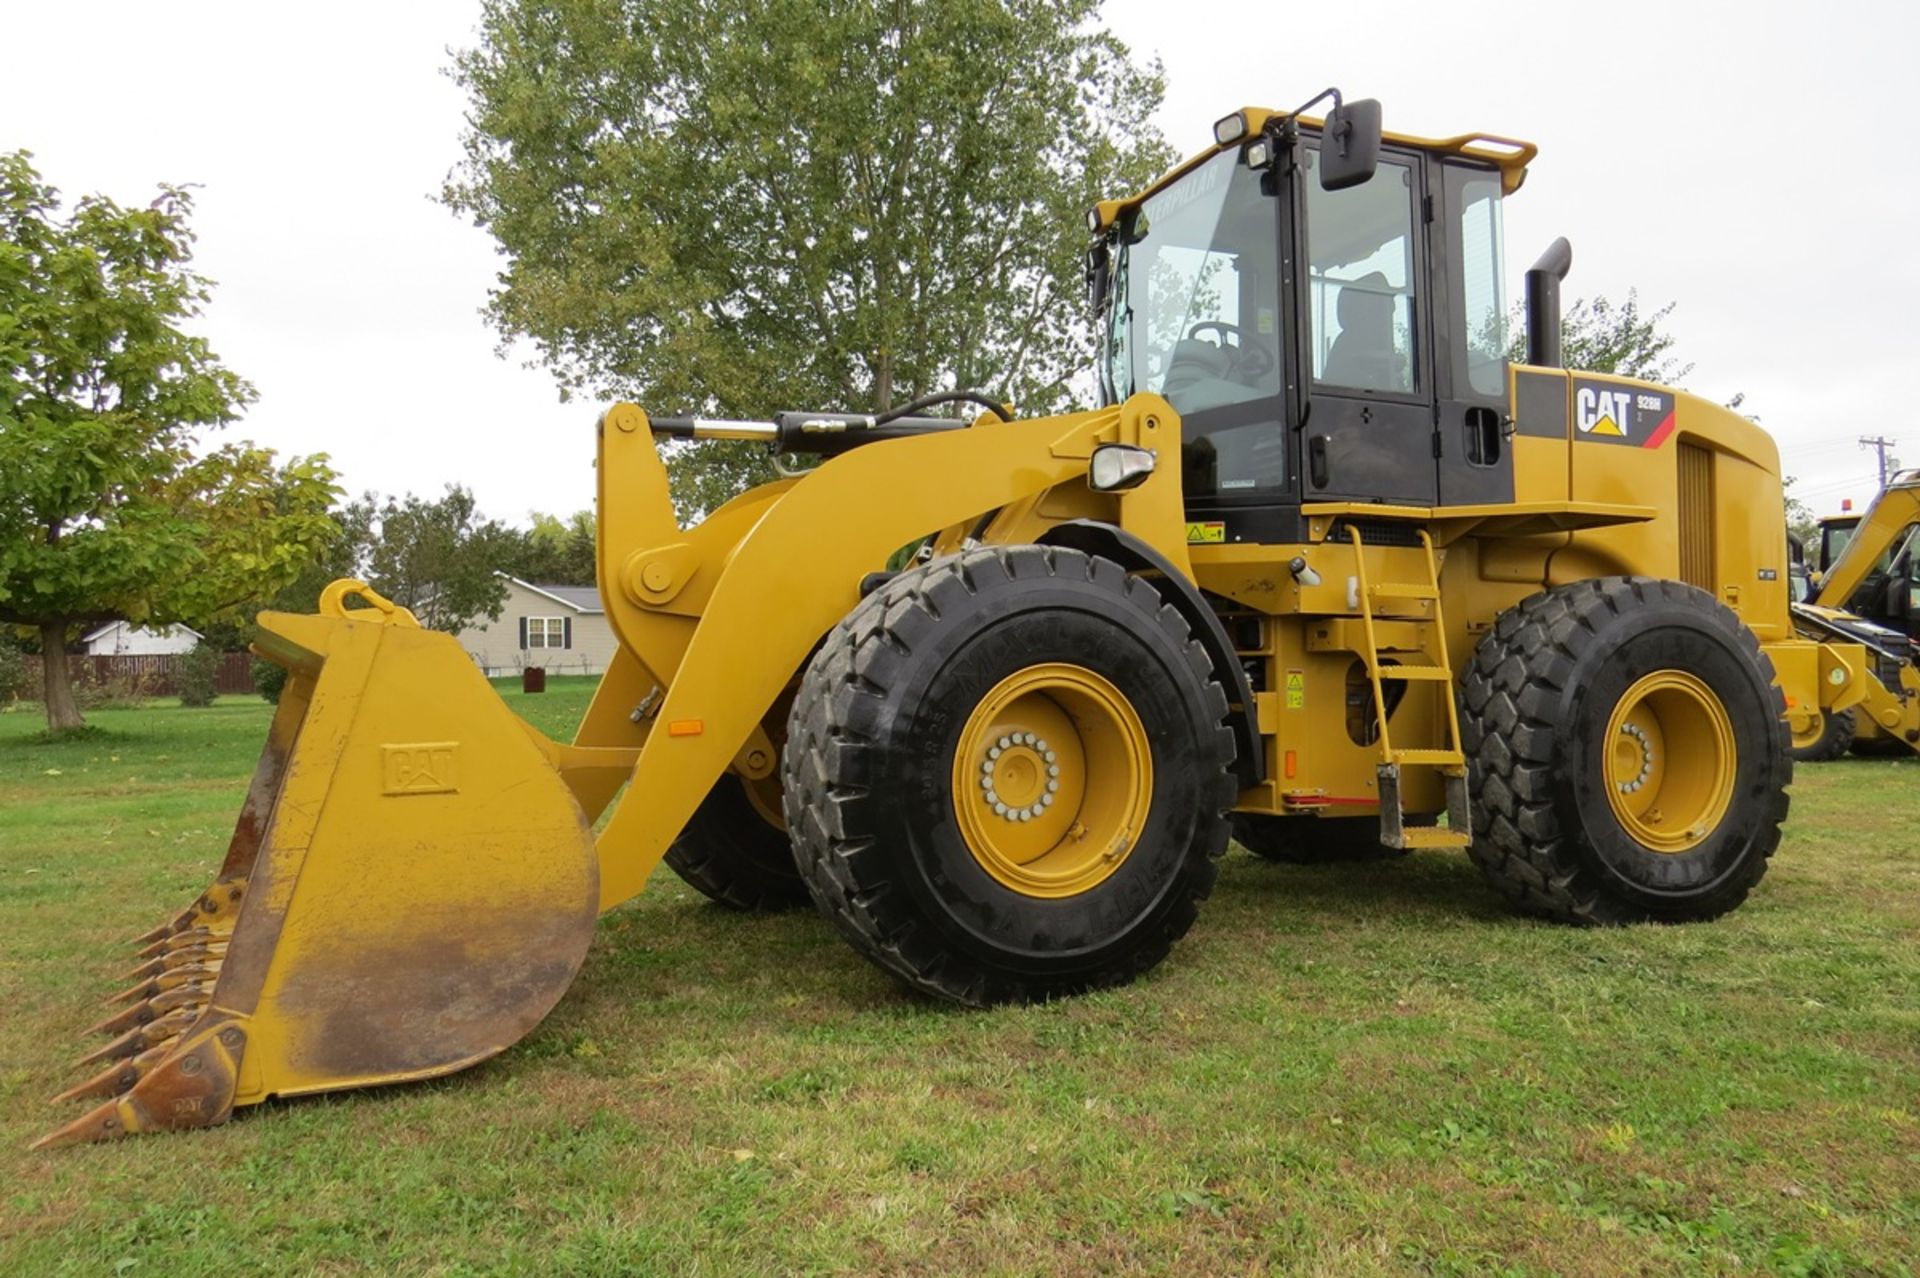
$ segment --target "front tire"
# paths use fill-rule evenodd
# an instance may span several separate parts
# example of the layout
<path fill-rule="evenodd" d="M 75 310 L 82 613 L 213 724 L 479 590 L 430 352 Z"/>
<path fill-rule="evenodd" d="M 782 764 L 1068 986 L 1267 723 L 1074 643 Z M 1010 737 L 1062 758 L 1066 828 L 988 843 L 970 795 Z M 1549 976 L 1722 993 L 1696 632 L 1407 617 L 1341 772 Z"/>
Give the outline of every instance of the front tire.
<path fill-rule="evenodd" d="M 1779 840 L 1792 770 L 1782 696 L 1757 641 L 1732 612 L 1695 587 L 1654 579 L 1615 577 L 1575 583 L 1534 595 L 1503 615 L 1479 645 L 1463 686 L 1462 730 L 1474 803 L 1472 856 L 1495 887 L 1524 910 L 1575 923 L 1604 924 L 1707 919 L 1737 908 L 1764 873 Z"/>
<path fill-rule="evenodd" d="M 1225 814 L 1237 795 L 1226 697 L 1186 623 L 1151 586 L 1110 561 L 1059 547 L 987 547 L 906 571 L 867 597 L 827 639 L 808 667 L 793 711 L 784 758 L 786 812 L 800 870 L 817 903 L 862 953 L 918 990 L 970 1006 L 1050 998 L 1127 981 L 1153 967 L 1190 927 L 1213 884 L 1229 830 Z"/>

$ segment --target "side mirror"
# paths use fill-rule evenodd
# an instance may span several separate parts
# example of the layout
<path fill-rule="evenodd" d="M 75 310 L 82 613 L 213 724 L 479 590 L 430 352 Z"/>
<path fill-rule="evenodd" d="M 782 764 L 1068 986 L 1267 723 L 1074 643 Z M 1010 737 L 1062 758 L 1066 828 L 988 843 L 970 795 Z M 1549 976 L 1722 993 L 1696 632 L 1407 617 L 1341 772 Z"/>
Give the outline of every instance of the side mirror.
<path fill-rule="evenodd" d="M 1319 166 L 1320 184 L 1325 191 L 1336 191 L 1362 184 L 1372 178 L 1376 170 L 1382 138 L 1381 107 L 1376 99 L 1345 101 L 1330 110 L 1325 120 Z"/>

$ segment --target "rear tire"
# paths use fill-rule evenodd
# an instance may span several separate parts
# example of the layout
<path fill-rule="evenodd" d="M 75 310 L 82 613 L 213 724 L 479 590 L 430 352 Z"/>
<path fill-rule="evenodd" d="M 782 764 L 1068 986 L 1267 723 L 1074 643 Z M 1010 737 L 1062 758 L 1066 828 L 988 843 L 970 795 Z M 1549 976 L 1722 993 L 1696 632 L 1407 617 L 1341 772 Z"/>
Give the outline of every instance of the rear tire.
<path fill-rule="evenodd" d="M 1817 728 L 1793 737 L 1792 756 L 1797 762 L 1825 762 L 1839 758 L 1854 744 L 1857 727 L 1853 711 L 1849 709 L 1831 713 L 1816 711 Z"/>
<path fill-rule="evenodd" d="M 1235 813 L 1232 818 L 1233 838 L 1258 858 L 1278 863 L 1312 865 L 1387 860 L 1407 855 L 1405 850 L 1389 848 L 1380 841 L 1381 826 L 1378 817 L 1326 817 Z M 1408 824 L 1419 823 L 1410 818 Z"/>
<path fill-rule="evenodd" d="M 1755 638 L 1732 612 L 1701 590 L 1676 582 L 1618 577 L 1579 582 L 1537 594 L 1505 613 L 1479 645 L 1464 684 L 1462 728 L 1473 798 L 1473 858 L 1496 888 L 1522 909 L 1568 922 L 1601 924 L 1708 919 L 1736 908 L 1763 875 L 1781 834 L 1792 771 L 1782 696 Z"/>
<path fill-rule="evenodd" d="M 863 954 L 919 991 L 968 1005 L 1044 999 L 1126 982 L 1155 966 L 1194 922 L 1228 839 L 1226 812 L 1237 795 L 1226 697 L 1186 622 L 1151 586 L 1110 561 L 1060 547 L 988 547 L 905 571 L 869 596 L 829 635 L 808 667 L 792 715 L 784 758 L 786 813 L 802 875 L 821 909 Z"/>
<path fill-rule="evenodd" d="M 773 911 L 793 908 L 809 901 L 809 894 L 795 864 L 792 846 L 785 829 L 765 816 L 737 773 L 723 773 L 663 859 L 685 882 L 718 903 L 741 911 Z"/>

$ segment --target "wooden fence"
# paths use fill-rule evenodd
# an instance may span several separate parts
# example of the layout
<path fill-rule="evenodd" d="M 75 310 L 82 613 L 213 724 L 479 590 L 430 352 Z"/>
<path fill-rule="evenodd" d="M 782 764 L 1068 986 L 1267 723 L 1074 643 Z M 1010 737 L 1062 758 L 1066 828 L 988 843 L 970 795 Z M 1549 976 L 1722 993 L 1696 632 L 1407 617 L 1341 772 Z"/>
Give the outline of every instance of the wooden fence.
<path fill-rule="evenodd" d="M 176 654 L 146 654 L 138 655 L 68 655 L 69 676 L 80 695 L 93 692 L 116 697 L 169 696 L 178 694 L 173 670 L 181 658 Z M 223 654 L 216 676 L 216 691 L 222 694 L 246 694 L 255 691 L 251 675 L 251 656 L 244 652 Z M 25 657 L 27 684 L 22 696 L 37 701 L 41 694 L 41 659 L 37 656 Z"/>

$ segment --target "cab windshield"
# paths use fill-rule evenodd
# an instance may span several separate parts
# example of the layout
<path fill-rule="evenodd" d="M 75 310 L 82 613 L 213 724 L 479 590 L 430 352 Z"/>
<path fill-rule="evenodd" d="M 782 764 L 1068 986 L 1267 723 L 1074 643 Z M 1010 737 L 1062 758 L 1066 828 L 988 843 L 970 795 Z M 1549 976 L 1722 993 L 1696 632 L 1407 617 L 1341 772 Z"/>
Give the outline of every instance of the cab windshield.
<path fill-rule="evenodd" d="M 1115 403 L 1140 390 L 1163 394 L 1182 416 L 1185 444 L 1183 464 L 1189 495 L 1229 495 L 1279 487 L 1286 482 L 1285 435 L 1278 427 L 1281 377 L 1276 201 L 1261 190 L 1261 175 L 1239 163 L 1237 151 L 1222 152 L 1142 203 L 1123 223 L 1111 283 L 1100 375 L 1106 402 Z"/>

